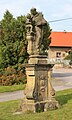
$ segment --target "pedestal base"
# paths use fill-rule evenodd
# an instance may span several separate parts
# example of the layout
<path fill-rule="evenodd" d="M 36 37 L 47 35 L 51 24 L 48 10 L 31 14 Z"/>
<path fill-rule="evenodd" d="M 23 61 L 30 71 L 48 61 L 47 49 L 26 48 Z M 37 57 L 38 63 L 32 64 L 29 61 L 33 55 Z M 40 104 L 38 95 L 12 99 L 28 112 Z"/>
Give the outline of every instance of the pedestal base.
<path fill-rule="evenodd" d="M 20 107 L 22 112 L 25 113 L 30 111 L 35 112 L 36 110 L 36 106 L 35 108 L 36 104 L 34 101 L 35 100 L 29 100 L 25 99 L 27 100 L 22 100 L 21 106 Z"/>
<path fill-rule="evenodd" d="M 58 101 L 57 101 L 53 98 L 52 100 L 48 100 L 36 102 L 33 100 L 22 100 L 21 109 L 21 110 L 23 113 L 32 112 L 42 112 L 55 109 L 59 108 L 59 105 Z"/>
<path fill-rule="evenodd" d="M 57 101 L 54 98 L 55 92 L 51 84 L 51 74 L 52 68 L 54 64 L 49 64 L 47 61 L 47 56 L 39 55 L 40 56 L 32 55 L 34 56 L 30 56 L 30 58 L 28 64 L 26 64 L 25 69 L 26 67 L 27 82 L 26 89 L 24 91 L 25 96 L 26 96 L 22 102 L 21 107 L 21 109 L 24 113 L 28 111 L 34 111 L 32 112 L 43 111 L 47 111 L 49 109 L 55 109 L 59 107 L 57 106 L 59 106 Z"/>
<path fill-rule="evenodd" d="M 57 101 L 53 98 L 52 100 L 48 100 L 45 102 L 44 111 L 53 110 L 54 109 L 58 109 L 59 108 L 59 104 L 58 101 Z"/>

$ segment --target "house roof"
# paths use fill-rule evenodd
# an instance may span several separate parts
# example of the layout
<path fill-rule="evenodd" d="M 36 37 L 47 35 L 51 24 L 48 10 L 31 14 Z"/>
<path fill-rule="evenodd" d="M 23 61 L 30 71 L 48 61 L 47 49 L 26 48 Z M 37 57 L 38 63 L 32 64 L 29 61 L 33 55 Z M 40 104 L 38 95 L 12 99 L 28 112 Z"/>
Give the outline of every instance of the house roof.
<path fill-rule="evenodd" d="M 72 32 L 52 32 L 50 38 L 51 36 L 51 42 L 50 46 L 63 47 L 72 47 Z"/>

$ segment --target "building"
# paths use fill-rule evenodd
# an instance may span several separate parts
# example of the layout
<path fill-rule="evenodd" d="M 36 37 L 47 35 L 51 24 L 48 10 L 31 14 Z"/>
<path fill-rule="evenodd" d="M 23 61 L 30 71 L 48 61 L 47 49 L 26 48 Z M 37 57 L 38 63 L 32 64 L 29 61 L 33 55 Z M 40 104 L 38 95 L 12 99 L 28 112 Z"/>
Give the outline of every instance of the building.
<path fill-rule="evenodd" d="M 51 43 L 49 47 L 49 58 L 52 59 L 63 59 L 67 56 L 70 51 L 72 47 L 72 32 L 68 32 L 64 31 L 65 32 L 52 32 L 51 35 Z"/>

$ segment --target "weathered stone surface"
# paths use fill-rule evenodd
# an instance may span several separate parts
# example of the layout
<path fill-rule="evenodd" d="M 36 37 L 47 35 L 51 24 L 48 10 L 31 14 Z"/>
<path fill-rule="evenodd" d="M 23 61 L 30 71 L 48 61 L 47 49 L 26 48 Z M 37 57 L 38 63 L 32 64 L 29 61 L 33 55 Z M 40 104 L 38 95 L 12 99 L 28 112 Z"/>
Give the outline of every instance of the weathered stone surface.
<path fill-rule="evenodd" d="M 59 107 L 59 105 L 58 101 L 56 101 L 53 97 L 53 99 L 46 101 L 44 108 L 44 112 L 45 111 L 56 109 L 60 108 Z"/>
<path fill-rule="evenodd" d="M 31 99 L 29 100 L 30 99 L 25 99 L 22 101 L 21 108 L 22 112 L 26 113 L 27 112 L 29 111 L 36 112 L 36 107 L 35 109 L 36 104 L 33 99 L 32 101 Z"/>
<path fill-rule="evenodd" d="M 28 47 L 27 52 L 28 50 L 29 55 L 38 55 L 43 54 L 43 55 L 47 54 L 48 46 L 46 48 L 46 41 L 48 41 L 43 38 L 47 37 L 45 35 L 45 30 L 47 33 L 47 22 L 44 18 L 42 13 L 38 12 L 37 12 L 36 8 L 32 8 L 30 11 L 30 14 L 27 15 L 26 26 L 27 31 L 26 36 L 27 34 L 26 38 L 28 42 Z"/>
<path fill-rule="evenodd" d="M 22 102 L 21 107 L 22 111 L 24 112 L 31 111 L 35 112 L 39 110 L 40 109 L 42 111 L 47 111 L 50 107 L 50 109 L 57 108 L 58 106 L 58 102 L 54 99 L 52 98 L 55 96 L 55 92 L 51 84 L 51 75 L 53 64 L 49 64 L 48 62 L 48 58 L 45 52 L 46 49 L 43 48 L 45 48 L 45 44 L 43 42 L 43 29 L 44 25 L 48 24 L 47 23 L 43 17 L 43 15 L 42 14 L 37 12 L 36 9 L 31 9 L 31 14 L 28 14 L 26 23 L 27 31 L 26 37 L 28 41 L 28 46 L 27 50 L 30 56 L 29 55 L 29 60 L 27 64 L 25 65 L 27 78 L 27 83 L 26 88 L 24 92 L 25 96 L 26 96 Z"/>
<path fill-rule="evenodd" d="M 21 106 L 22 113 L 23 112 L 25 113 L 29 111 L 36 112 L 41 111 L 42 112 L 50 110 L 57 109 L 59 108 L 59 104 L 58 101 L 57 101 L 54 99 L 50 100 L 45 100 L 41 101 L 27 100 L 23 100 Z"/>
<path fill-rule="evenodd" d="M 39 110 L 37 109 L 41 109 L 41 111 L 46 111 L 50 108 L 51 109 L 56 109 L 58 107 L 58 103 L 55 99 L 54 97 L 55 95 L 55 90 L 53 88 L 50 79 L 51 81 L 51 74 L 53 65 L 51 64 L 47 64 L 47 57 L 38 56 L 38 60 L 37 58 L 37 64 L 26 64 L 26 68 L 27 82 L 26 88 L 24 92 L 24 93 L 26 96 L 26 97 L 23 101 L 22 105 L 21 105 L 23 113 L 24 112 L 25 112 L 29 110 L 35 112 Z M 32 59 L 36 59 L 34 58 L 36 57 L 32 58 Z M 38 62 L 39 61 L 40 59 L 40 62 Z"/>

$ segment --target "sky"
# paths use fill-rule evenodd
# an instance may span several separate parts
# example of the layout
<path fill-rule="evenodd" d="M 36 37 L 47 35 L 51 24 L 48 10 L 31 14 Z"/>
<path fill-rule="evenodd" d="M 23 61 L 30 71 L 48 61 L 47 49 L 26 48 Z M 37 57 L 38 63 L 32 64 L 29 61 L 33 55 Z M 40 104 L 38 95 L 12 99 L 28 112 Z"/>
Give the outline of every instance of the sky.
<path fill-rule="evenodd" d="M 68 32 L 72 32 L 72 19 L 64 20 L 63 21 L 51 22 L 50 21 L 58 20 L 61 19 L 72 18 L 72 0 L 0 0 L 0 20 L 4 19 L 3 18 L 3 16 L 6 11 L 6 10 L 10 10 L 9 11 L 15 18 L 22 15 L 27 15 L 27 13 L 29 13 L 31 8 L 33 7 L 37 8 L 37 11 L 42 12 L 44 16 L 44 17 L 49 23 L 50 27 L 52 30 L 53 31 L 64 31 L 64 30 Z"/>

